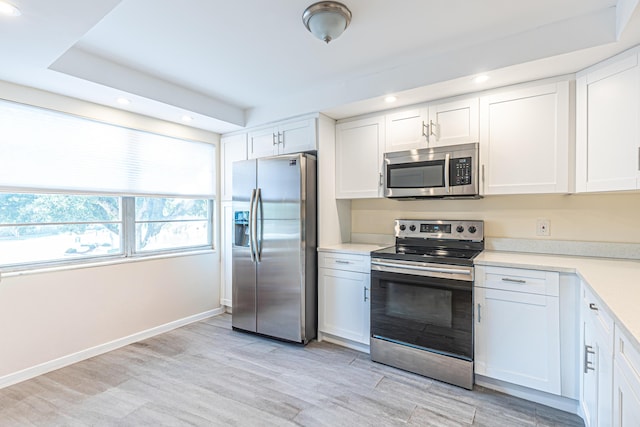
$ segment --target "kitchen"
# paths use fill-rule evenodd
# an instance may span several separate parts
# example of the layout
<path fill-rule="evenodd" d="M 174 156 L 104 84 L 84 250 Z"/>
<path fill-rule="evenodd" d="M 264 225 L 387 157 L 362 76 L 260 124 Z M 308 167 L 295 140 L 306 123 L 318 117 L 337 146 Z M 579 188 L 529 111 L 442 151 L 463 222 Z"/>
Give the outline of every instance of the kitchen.
<path fill-rule="evenodd" d="M 388 244 L 393 240 L 393 220 L 405 217 L 431 219 L 435 218 L 485 220 L 486 249 L 512 250 L 525 246 L 532 252 L 547 252 L 549 247 L 562 247 L 561 253 L 580 255 L 598 253 L 611 248 L 606 242 L 616 242 L 615 248 L 631 259 L 640 239 L 634 213 L 639 206 L 637 193 L 565 194 L 571 191 L 561 191 L 554 195 L 544 194 L 525 195 L 519 194 L 488 195 L 478 200 L 397 201 L 378 198 L 377 164 L 374 179 L 363 181 L 377 193 L 364 198 L 352 197 L 335 199 L 336 171 L 332 159 L 333 123 L 324 115 L 311 117 L 317 125 L 320 184 L 319 189 L 319 246 L 324 247 L 347 242 L 368 242 Z M 8 358 L 2 375 L 6 376 L 51 360 L 200 313 L 216 310 L 220 306 L 206 301 L 226 299 L 225 295 L 218 295 L 218 287 L 212 291 L 209 285 L 211 274 L 205 265 L 219 265 L 220 252 L 189 257 L 133 263 L 103 269 L 109 271 L 100 286 L 107 290 L 114 283 L 125 283 L 136 279 L 141 284 L 129 289 L 132 306 L 144 306 L 145 296 L 155 294 L 152 282 L 161 283 L 179 279 L 163 277 L 166 271 L 191 271 L 187 279 L 190 296 L 185 296 L 178 287 L 167 284 L 166 294 L 154 297 L 157 310 L 149 310 L 143 320 L 131 313 L 121 323 L 99 327 L 101 334 L 85 335 L 79 331 L 81 338 L 61 347 L 55 341 L 46 343 L 24 338 L 42 334 L 42 323 L 34 321 L 42 312 L 52 319 L 64 319 L 63 325 L 72 325 L 79 319 L 90 319 L 92 311 L 103 310 L 119 312 L 118 300 L 108 301 L 106 306 L 88 305 L 79 312 L 73 303 L 75 298 L 91 300 L 91 293 L 79 284 L 93 282 L 97 279 L 90 268 L 44 275 L 3 277 L 4 325 L 19 324 L 24 325 L 23 334 L 3 329 L 3 336 L 11 336 L 23 351 Z M 4 82 L 2 86 L 4 96 L 16 101 L 79 111 L 93 110 L 96 114 L 122 124 L 150 130 L 166 128 L 168 132 L 192 139 L 214 138 L 190 126 L 167 124 L 158 120 L 137 117 L 106 108 L 100 108 L 67 98 L 55 98 L 46 93 Z M 261 128 L 251 126 L 297 115 L 302 111 L 286 105 L 277 105 L 269 110 L 277 113 L 256 109 L 248 126 L 258 139 Z M 44 300 L 36 305 L 30 300 L 33 293 L 47 295 L 47 287 L 51 280 L 63 289 L 68 305 L 64 307 L 48 307 Z M 337 124 L 347 123 L 353 118 L 380 122 L 379 114 L 368 112 L 368 118 L 357 105 L 351 105 L 348 113 L 331 113 L 329 107 L 323 112 L 346 119 Z M 430 101 L 479 92 L 464 79 L 463 90 L 436 97 L 419 97 L 405 105 L 419 105 Z M 568 75 L 589 67 L 614 53 L 580 65 L 573 64 L 555 75 Z M 221 162 L 226 161 L 226 140 L 240 134 L 229 130 L 218 132 L 223 134 Z M 536 223 L 541 219 L 549 220 L 549 237 L 537 235 Z M 335 111 L 355 100 L 345 100 L 344 95 L 336 95 Z M 336 48 L 355 27 L 351 27 L 342 37 L 323 48 Z M 539 79 L 539 75 L 528 75 L 524 78 L 504 85 Z M 224 189 L 221 189 L 220 219 L 225 213 Z M 68 70 L 73 58 L 69 57 L 68 62 L 60 61 L 56 67 Z M 33 307 L 23 313 L 17 313 L 15 307 Z M 379 105 L 374 112 L 388 111 L 388 106 Z M 571 241 L 592 242 L 586 245 L 569 245 Z M 408 71 L 402 81 L 410 81 L 413 74 Z M 368 152 L 351 165 L 360 164 Z M 633 160 L 634 153 L 620 157 Z M 221 164 L 220 175 L 224 176 L 225 164 Z M 618 45 L 614 52 L 625 50 Z M 219 185 L 224 186 L 226 181 L 223 177 Z M 271 125 L 266 138 L 273 133 Z M 305 118 L 291 122 L 309 121 Z M 234 120 L 229 113 L 227 120 Z"/>

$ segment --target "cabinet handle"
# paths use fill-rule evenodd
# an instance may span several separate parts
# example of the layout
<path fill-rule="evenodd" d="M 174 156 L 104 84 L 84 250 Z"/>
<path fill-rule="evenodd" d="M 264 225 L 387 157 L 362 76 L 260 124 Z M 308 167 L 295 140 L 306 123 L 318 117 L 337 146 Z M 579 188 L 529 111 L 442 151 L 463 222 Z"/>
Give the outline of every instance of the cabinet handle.
<path fill-rule="evenodd" d="M 381 171 L 379 174 L 379 186 L 383 186 L 383 175 Z"/>
<path fill-rule="evenodd" d="M 507 278 L 503 278 L 500 280 L 507 282 L 513 283 L 524 284 L 526 283 L 526 280 L 516 279 Z"/>
<path fill-rule="evenodd" d="M 480 323 L 481 323 L 481 304 L 478 303 L 477 306 L 477 322 Z"/>
<path fill-rule="evenodd" d="M 335 260 L 335 263 L 340 264 L 351 264 L 351 262 L 349 261 L 339 260 Z"/>
<path fill-rule="evenodd" d="M 589 355 L 591 354 L 595 354 L 595 351 L 593 351 L 593 347 L 588 345 L 585 345 L 584 358 L 584 373 L 586 374 L 590 370 L 595 371 L 595 367 L 594 367 L 592 362 L 589 361 Z"/>
<path fill-rule="evenodd" d="M 276 133 L 273 133 L 272 136 L 273 146 L 276 146 L 279 142 L 276 141 Z"/>
<path fill-rule="evenodd" d="M 367 293 L 368 289 L 366 286 L 363 288 L 364 294 L 364 302 L 368 301 L 368 297 Z"/>
<path fill-rule="evenodd" d="M 436 124 L 432 123 L 434 122 L 430 120 L 429 133 L 430 137 L 432 135 L 437 137 L 436 132 L 434 132 L 434 129 L 436 129 Z"/>
<path fill-rule="evenodd" d="M 640 147 L 638 147 L 638 171 L 640 171 Z"/>
<path fill-rule="evenodd" d="M 424 136 L 425 137 L 427 142 L 429 141 L 429 126 L 427 123 L 426 125 L 423 119 L 422 124 L 422 136 Z"/>
<path fill-rule="evenodd" d="M 485 181 L 485 166 L 486 165 L 482 164 L 481 171 L 481 177 L 483 185 L 484 185 Z"/>
<path fill-rule="evenodd" d="M 589 306 L 590 309 L 596 311 L 598 311 L 599 310 L 596 304 L 592 303 L 590 303 Z"/>
<path fill-rule="evenodd" d="M 283 133 L 278 132 L 278 144 L 283 144 L 284 146 L 284 133 L 282 132 Z"/>

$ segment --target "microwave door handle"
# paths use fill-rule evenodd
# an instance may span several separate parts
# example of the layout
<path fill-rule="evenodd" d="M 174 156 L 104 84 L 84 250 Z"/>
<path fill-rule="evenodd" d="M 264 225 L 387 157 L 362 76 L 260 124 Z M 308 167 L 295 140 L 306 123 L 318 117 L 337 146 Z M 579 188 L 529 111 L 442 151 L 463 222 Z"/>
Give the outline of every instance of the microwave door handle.
<path fill-rule="evenodd" d="M 450 155 L 448 152 L 445 156 L 444 178 L 444 185 L 447 193 L 450 193 L 450 184 L 449 179 L 450 173 L 449 169 L 450 165 Z"/>

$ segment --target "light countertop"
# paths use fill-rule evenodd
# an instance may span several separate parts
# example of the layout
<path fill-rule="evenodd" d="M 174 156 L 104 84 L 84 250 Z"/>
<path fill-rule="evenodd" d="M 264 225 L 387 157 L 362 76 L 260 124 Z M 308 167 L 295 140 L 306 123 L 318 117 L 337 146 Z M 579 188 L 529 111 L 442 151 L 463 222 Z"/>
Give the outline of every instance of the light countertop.
<path fill-rule="evenodd" d="M 616 318 L 619 324 L 635 338 L 636 342 L 640 344 L 640 261 L 635 260 L 610 259 L 508 252 L 485 251 L 473 260 L 475 265 L 479 265 L 534 269 L 576 274 L 589 285 Z"/>
<path fill-rule="evenodd" d="M 318 247 L 318 252 L 326 252 L 347 253 L 365 255 L 369 255 L 372 251 L 383 248 L 390 245 L 373 244 L 357 243 L 343 243 L 341 244 Z"/>

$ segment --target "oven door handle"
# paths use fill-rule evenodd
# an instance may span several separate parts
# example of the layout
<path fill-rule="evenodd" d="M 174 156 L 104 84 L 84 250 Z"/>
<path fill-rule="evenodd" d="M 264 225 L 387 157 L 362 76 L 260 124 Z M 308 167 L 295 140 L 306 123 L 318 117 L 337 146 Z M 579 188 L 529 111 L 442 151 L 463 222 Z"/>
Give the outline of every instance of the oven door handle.
<path fill-rule="evenodd" d="M 471 270 L 467 270 L 447 268 L 431 267 L 397 263 L 376 261 L 372 261 L 371 264 L 376 265 L 382 267 L 401 268 L 411 270 L 431 272 L 453 274 L 457 274 L 472 275 Z M 380 271 L 385 271 L 384 269 L 380 269 Z"/>

